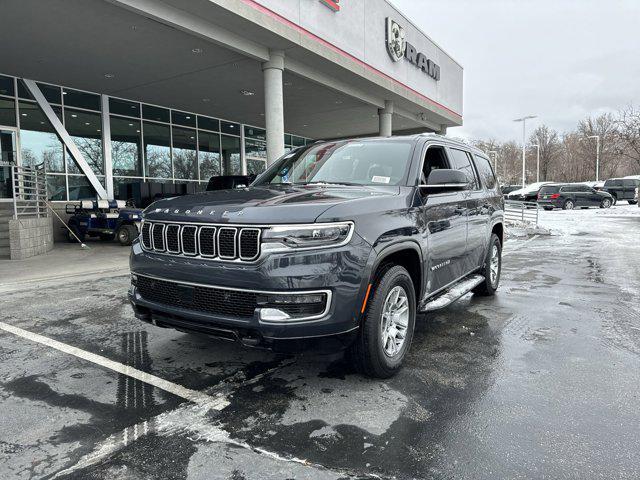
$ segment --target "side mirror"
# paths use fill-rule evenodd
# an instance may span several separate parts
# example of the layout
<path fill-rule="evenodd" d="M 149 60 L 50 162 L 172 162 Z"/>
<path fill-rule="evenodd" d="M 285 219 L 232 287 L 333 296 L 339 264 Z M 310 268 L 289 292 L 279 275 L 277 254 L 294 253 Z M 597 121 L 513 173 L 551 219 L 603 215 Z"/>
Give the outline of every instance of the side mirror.
<path fill-rule="evenodd" d="M 461 170 L 447 169 L 438 169 L 430 172 L 428 179 L 426 184 L 419 187 L 428 193 L 440 193 L 454 191 L 461 191 L 469 188 L 469 182 L 465 174 Z"/>

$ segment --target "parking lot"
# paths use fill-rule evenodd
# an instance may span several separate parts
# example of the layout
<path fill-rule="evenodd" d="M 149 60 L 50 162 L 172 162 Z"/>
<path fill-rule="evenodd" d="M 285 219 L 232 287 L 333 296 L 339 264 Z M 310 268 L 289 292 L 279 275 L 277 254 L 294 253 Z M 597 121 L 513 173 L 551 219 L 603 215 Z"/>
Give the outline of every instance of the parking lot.
<path fill-rule="evenodd" d="M 89 253 L 61 245 L 36 269 L 28 262 L 1 261 L 0 388 L 3 421 L 0 425 L 0 478 L 156 479 L 413 478 L 636 478 L 640 477 L 640 222 L 640 208 L 620 204 L 610 209 L 541 212 L 540 222 L 554 234 L 513 238 L 505 245 L 502 283 L 496 298 L 467 297 L 445 309 L 420 319 L 406 368 L 388 382 L 362 378 L 339 356 L 279 357 L 266 352 L 150 326 L 135 319 L 127 302 L 126 250 L 94 243 Z"/>

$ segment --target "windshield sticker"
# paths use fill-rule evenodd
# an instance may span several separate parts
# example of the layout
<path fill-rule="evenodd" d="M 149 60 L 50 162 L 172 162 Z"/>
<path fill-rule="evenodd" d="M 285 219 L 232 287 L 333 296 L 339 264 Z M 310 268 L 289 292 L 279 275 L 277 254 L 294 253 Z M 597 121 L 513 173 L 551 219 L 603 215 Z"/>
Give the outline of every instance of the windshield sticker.
<path fill-rule="evenodd" d="M 381 183 L 388 184 L 390 181 L 390 177 L 386 176 L 377 176 L 377 175 L 372 177 L 372 182 L 375 183 Z"/>

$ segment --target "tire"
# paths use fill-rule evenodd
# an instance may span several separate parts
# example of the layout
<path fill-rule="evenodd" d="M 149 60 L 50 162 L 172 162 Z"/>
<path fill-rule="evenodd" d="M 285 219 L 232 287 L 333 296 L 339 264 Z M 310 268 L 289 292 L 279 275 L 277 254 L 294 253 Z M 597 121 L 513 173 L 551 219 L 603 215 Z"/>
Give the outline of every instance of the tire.
<path fill-rule="evenodd" d="M 85 239 L 85 235 L 80 232 L 77 228 L 73 226 L 69 226 L 69 227 L 78 238 L 80 241 L 80 243 L 84 243 Z M 71 232 L 67 229 L 66 230 L 66 236 L 68 243 L 78 243 L 78 241 Z"/>
<path fill-rule="evenodd" d="M 388 378 L 396 374 L 401 368 L 404 359 L 410 347 L 414 331 L 416 312 L 416 299 L 413 282 L 405 267 L 390 265 L 378 275 L 374 281 L 374 290 L 370 294 L 365 312 L 357 338 L 348 351 L 348 355 L 359 372 L 369 377 L 382 378 Z M 382 313 L 393 311 L 394 295 L 400 305 L 402 305 L 401 297 L 405 298 L 406 311 L 407 315 L 401 315 L 395 324 L 391 324 L 391 330 L 397 337 L 382 337 L 389 325 Z M 404 336 L 400 339 L 401 333 L 404 324 Z"/>
<path fill-rule="evenodd" d="M 544 209 L 545 210 L 549 211 L 553 210 L 553 207 L 547 206 L 543 207 Z"/>
<path fill-rule="evenodd" d="M 610 208 L 612 204 L 612 203 L 611 199 L 607 198 L 605 198 L 601 201 L 600 208 Z"/>
<path fill-rule="evenodd" d="M 131 245 L 133 241 L 138 235 L 138 229 L 133 225 L 122 225 L 118 230 L 116 234 L 119 243 L 123 246 L 127 246 Z"/>
<path fill-rule="evenodd" d="M 639 202 L 636 200 L 630 200 L 629 199 L 628 204 L 633 205 L 635 205 Z"/>
<path fill-rule="evenodd" d="M 613 205 L 616 205 L 617 203 L 617 196 L 613 195 Z"/>
<path fill-rule="evenodd" d="M 499 286 L 502 262 L 502 245 L 498 236 L 494 232 L 491 236 L 488 250 L 485 259 L 481 273 L 484 278 L 483 282 L 481 283 L 472 290 L 474 294 L 485 296 L 490 296 L 494 295 Z M 492 275 L 492 265 L 495 270 L 495 276 Z"/>
<path fill-rule="evenodd" d="M 575 206 L 575 202 L 569 199 L 564 202 L 563 207 L 564 210 L 573 210 Z"/>

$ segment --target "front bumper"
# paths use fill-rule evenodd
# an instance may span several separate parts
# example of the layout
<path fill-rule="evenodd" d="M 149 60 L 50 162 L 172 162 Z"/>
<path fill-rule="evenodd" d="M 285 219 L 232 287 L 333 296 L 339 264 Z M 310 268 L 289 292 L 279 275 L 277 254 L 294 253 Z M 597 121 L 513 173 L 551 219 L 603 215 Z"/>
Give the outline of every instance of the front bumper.
<path fill-rule="evenodd" d="M 359 325 L 360 309 L 368 283 L 372 254 L 372 247 L 356 233 L 347 245 L 330 249 L 280 253 L 273 253 L 255 263 L 227 262 L 164 255 L 143 251 L 138 241 L 133 244 L 130 262 L 131 274 L 174 284 L 233 291 L 289 294 L 317 292 L 326 292 L 329 301 L 326 310 L 306 320 L 265 321 L 261 319 L 258 307 L 251 315 L 240 316 L 210 312 L 191 307 L 186 302 L 174 302 L 169 298 L 145 298 L 133 283 L 128 294 L 137 318 L 161 326 L 240 341 L 247 345 L 277 349 L 283 341 L 292 344 L 299 340 L 329 337 L 349 338 Z"/>

